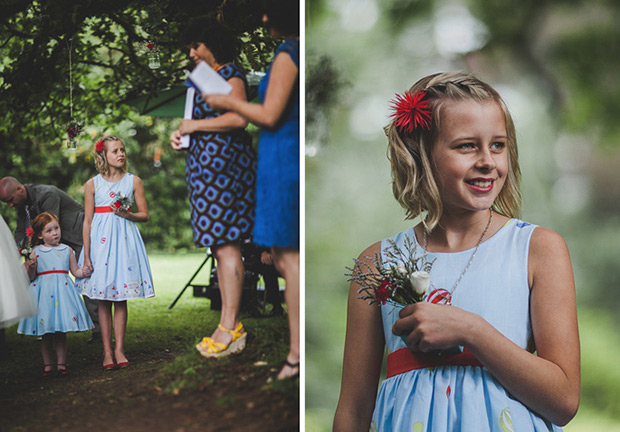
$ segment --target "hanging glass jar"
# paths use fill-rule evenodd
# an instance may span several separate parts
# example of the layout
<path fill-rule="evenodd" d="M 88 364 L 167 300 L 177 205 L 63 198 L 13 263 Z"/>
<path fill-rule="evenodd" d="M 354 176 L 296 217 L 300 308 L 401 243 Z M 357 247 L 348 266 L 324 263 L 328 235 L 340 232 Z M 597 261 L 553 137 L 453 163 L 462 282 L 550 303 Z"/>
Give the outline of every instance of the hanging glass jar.
<path fill-rule="evenodd" d="M 159 69 L 161 65 L 159 52 L 155 50 L 148 52 L 148 64 L 149 68 L 154 69 Z"/>

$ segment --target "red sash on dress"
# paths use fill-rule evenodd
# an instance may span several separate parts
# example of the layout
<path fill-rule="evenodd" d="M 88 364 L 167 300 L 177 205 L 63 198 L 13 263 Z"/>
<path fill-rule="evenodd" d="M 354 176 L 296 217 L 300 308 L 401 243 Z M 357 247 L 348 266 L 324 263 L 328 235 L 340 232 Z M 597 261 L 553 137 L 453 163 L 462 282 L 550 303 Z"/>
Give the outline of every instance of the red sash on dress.
<path fill-rule="evenodd" d="M 438 355 L 435 353 L 413 353 L 407 348 L 401 348 L 388 355 L 387 362 L 387 378 L 413 370 L 441 366 L 483 366 L 470 351 L 464 348 L 462 353 L 451 355 Z"/>
<path fill-rule="evenodd" d="M 68 274 L 69 272 L 65 270 L 49 270 L 51 271 L 46 271 L 38 273 L 37 272 L 37 276 L 49 274 L 59 273 L 64 274 Z"/>
<path fill-rule="evenodd" d="M 113 212 L 112 208 L 108 206 L 100 206 L 96 207 L 95 208 L 95 213 L 108 213 Z M 127 211 L 131 211 L 131 207 L 129 207 Z"/>

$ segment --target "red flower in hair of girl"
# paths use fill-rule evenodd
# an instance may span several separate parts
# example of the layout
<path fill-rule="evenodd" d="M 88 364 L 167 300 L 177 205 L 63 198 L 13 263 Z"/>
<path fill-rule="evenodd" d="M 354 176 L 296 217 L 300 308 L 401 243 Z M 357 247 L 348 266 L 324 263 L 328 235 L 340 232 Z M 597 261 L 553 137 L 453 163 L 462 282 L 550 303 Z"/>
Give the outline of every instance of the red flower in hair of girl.
<path fill-rule="evenodd" d="M 105 142 L 104 144 L 103 140 L 99 140 L 95 145 L 95 149 L 98 153 L 99 152 L 105 149 Z"/>
<path fill-rule="evenodd" d="M 33 236 L 34 232 L 34 231 L 32 227 L 28 227 L 27 229 L 26 227 L 25 233 L 28 238 L 31 238 Z"/>
<path fill-rule="evenodd" d="M 419 127 L 426 130 L 430 129 L 431 119 L 431 113 L 428 101 L 424 100 L 426 93 L 425 91 L 417 91 L 413 94 L 410 92 L 405 92 L 404 95 L 396 94 L 396 98 L 390 101 L 392 103 L 391 107 L 394 111 L 391 116 L 394 121 L 394 125 L 399 129 L 409 134 L 413 133 Z"/>

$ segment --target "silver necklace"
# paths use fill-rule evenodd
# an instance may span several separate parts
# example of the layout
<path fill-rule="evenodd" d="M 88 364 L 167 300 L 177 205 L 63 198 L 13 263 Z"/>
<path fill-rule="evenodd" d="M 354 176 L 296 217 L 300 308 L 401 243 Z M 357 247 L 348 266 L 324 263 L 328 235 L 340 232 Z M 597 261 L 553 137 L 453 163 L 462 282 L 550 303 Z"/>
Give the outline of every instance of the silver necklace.
<path fill-rule="evenodd" d="M 490 209 L 489 220 L 467 264 L 457 280 L 453 288 L 449 291 L 442 289 L 436 289 L 431 291 L 426 300 L 435 303 L 446 304 L 451 305 L 452 296 L 470 267 L 476 255 L 478 250 L 486 235 L 491 225 L 493 213 L 492 207 Z M 428 234 L 426 229 L 423 230 L 423 247 L 425 252 L 428 252 L 427 247 Z"/>

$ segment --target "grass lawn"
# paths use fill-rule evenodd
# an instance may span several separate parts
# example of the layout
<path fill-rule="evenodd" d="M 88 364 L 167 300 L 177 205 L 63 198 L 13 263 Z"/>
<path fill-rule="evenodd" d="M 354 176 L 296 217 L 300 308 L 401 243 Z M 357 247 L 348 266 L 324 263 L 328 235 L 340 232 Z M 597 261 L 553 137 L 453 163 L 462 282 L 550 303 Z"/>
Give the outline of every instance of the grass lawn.
<path fill-rule="evenodd" d="M 191 287 L 186 290 L 172 310 L 168 308 L 204 259 L 204 254 L 149 255 L 153 274 L 156 296 L 151 299 L 130 301 L 125 351 L 132 364 L 129 368 L 107 373 L 101 372 L 102 352 L 101 343 L 86 344 L 90 333 L 71 333 L 67 334 L 69 377 L 41 378 L 42 362 L 39 343 L 32 337 L 17 335 L 15 325 L 6 331 L 8 354 L 0 363 L 0 431 L 5 432 L 111 430 L 122 431 L 267 430 L 296 430 L 299 423 L 299 381 L 270 382 L 288 352 L 288 326 L 286 315 L 267 318 L 242 314 L 241 319 L 248 333 L 248 346 L 241 354 L 216 360 L 202 358 L 193 347 L 202 337 L 213 331 L 219 320 L 219 311 L 210 311 L 208 299 L 194 297 Z M 207 282 L 209 269 L 205 268 L 194 282 L 199 284 Z"/>

